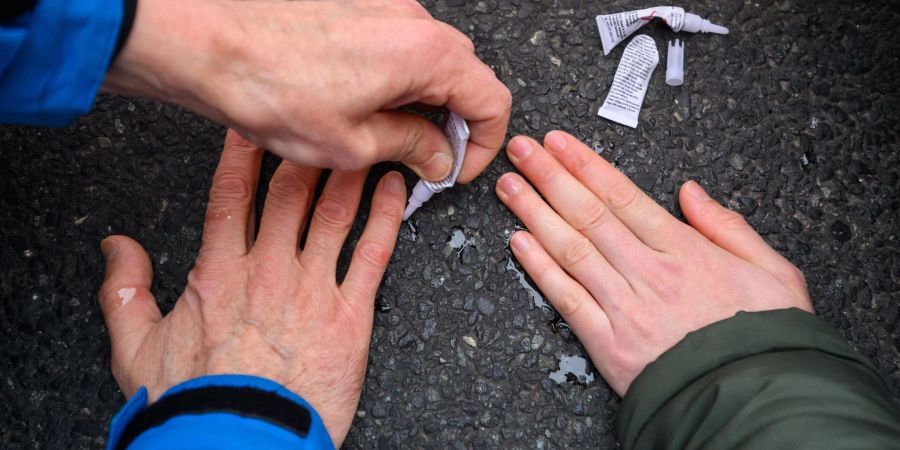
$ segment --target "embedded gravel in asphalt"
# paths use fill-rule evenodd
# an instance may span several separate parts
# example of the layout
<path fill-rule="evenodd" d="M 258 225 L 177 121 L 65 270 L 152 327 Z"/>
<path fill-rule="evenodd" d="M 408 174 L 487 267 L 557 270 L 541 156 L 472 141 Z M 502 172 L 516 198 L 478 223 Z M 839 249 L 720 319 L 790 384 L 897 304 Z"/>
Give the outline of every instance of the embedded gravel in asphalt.
<path fill-rule="evenodd" d="M 661 55 L 635 131 L 597 117 L 625 45 L 604 57 L 593 16 L 656 5 L 634 1 L 613 1 L 437 0 L 425 4 L 436 17 L 460 28 L 474 40 L 478 52 L 515 95 L 510 133 L 540 137 L 553 128 L 570 131 L 614 163 L 667 208 L 677 212 L 676 193 L 682 181 L 697 179 L 718 199 L 746 216 L 767 241 L 805 271 L 815 307 L 887 376 L 895 398 L 900 398 L 898 359 L 900 303 L 898 100 L 900 42 L 894 36 L 900 14 L 896 1 L 709 1 L 683 7 L 731 28 L 730 36 L 680 34 L 685 41 L 685 86 L 665 86 L 665 41 L 675 35 L 659 22 L 641 29 L 654 38 Z M 0 128 L 0 402 L 0 448 L 96 448 L 104 444 L 108 421 L 124 401 L 109 371 L 108 340 L 94 294 L 103 278 L 99 241 L 110 233 L 130 234 L 149 249 L 156 273 L 153 287 L 164 310 L 170 310 L 181 291 L 199 246 L 207 192 L 225 129 L 178 108 L 149 101 L 103 96 L 92 113 L 66 129 Z M 613 422 L 618 400 L 592 368 L 578 367 L 583 348 L 551 310 L 536 306 L 544 300 L 510 259 L 505 241 L 520 224 L 494 196 L 494 181 L 513 166 L 501 155 L 477 181 L 436 196 L 405 226 L 379 296 L 366 384 L 346 448 L 494 448 L 616 447 Z M 266 173 L 274 171 L 276 158 L 266 159 Z M 380 174 L 395 166 L 382 164 L 373 171 Z M 558 371 L 561 358 L 573 372 Z"/>

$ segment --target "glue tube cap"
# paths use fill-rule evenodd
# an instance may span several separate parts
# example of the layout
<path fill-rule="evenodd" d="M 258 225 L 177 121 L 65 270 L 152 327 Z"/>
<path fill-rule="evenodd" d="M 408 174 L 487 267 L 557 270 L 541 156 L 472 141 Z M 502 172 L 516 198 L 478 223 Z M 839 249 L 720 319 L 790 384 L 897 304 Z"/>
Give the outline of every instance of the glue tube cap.
<path fill-rule="evenodd" d="M 684 54 L 684 42 L 677 39 L 668 43 L 666 79 L 666 84 L 670 86 L 680 86 L 683 84 L 684 76 L 683 68 Z"/>

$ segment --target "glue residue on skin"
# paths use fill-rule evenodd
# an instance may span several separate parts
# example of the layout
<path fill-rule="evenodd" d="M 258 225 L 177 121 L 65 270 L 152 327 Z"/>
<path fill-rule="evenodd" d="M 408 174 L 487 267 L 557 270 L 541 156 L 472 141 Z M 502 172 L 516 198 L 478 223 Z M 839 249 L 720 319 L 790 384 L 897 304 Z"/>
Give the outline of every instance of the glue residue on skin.
<path fill-rule="evenodd" d="M 120 301 L 120 306 L 124 306 L 130 302 L 134 297 L 136 293 L 136 288 L 122 288 L 117 291 Z"/>

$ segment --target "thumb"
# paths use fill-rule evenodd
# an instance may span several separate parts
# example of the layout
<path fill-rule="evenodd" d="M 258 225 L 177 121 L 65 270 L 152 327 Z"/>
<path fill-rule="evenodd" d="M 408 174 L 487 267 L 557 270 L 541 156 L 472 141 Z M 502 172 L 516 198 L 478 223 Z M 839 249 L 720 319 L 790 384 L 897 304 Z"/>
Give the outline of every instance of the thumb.
<path fill-rule="evenodd" d="M 686 218 L 694 228 L 711 241 L 736 256 L 763 268 L 805 298 L 806 286 L 802 273 L 791 263 L 766 243 L 763 239 L 747 222 L 742 215 L 726 208 L 710 197 L 697 182 L 690 181 L 681 186 L 679 202 Z"/>
<path fill-rule="evenodd" d="M 117 370 L 117 365 L 130 363 L 144 338 L 152 328 L 162 317 L 154 297 L 149 289 L 152 281 L 152 267 L 148 256 L 140 244 L 125 236 L 109 236 L 101 242 L 101 249 L 106 261 L 106 275 L 99 293 L 100 306 L 110 335 L 114 374 Z M 117 373 L 117 379 L 121 379 Z"/>
<path fill-rule="evenodd" d="M 373 114 L 362 125 L 362 132 L 373 142 L 380 160 L 400 161 L 418 174 L 421 178 L 431 181 L 438 181 L 450 175 L 454 161 L 453 153 L 449 143 L 441 130 L 434 124 L 420 116 L 410 113 L 389 111 Z"/>

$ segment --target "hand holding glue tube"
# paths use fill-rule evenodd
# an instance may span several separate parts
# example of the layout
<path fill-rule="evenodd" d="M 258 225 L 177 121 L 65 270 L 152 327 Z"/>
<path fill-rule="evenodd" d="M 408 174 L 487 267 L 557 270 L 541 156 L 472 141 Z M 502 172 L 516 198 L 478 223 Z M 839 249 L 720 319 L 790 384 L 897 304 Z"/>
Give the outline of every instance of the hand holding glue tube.
<path fill-rule="evenodd" d="M 695 14 L 685 12 L 684 8 L 668 6 L 659 6 L 661 7 L 650 8 L 607 15 L 600 15 L 596 17 L 605 56 L 609 54 L 614 47 L 654 18 L 661 18 L 673 31 L 677 32 L 729 34 L 729 30 L 725 27 L 713 23 Z"/>
<path fill-rule="evenodd" d="M 452 148 L 454 155 L 454 163 L 452 173 L 446 178 L 436 182 L 431 182 L 424 180 L 419 180 L 412 192 L 403 215 L 403 221 L 408 220 L 412 214 L 435 194 L 454 185 L 458 177 L 463 164 L 468 140 L 470 134 L 467 122 L 454 112 L 450 112 L 444 130 L 446 136 Z"/>

